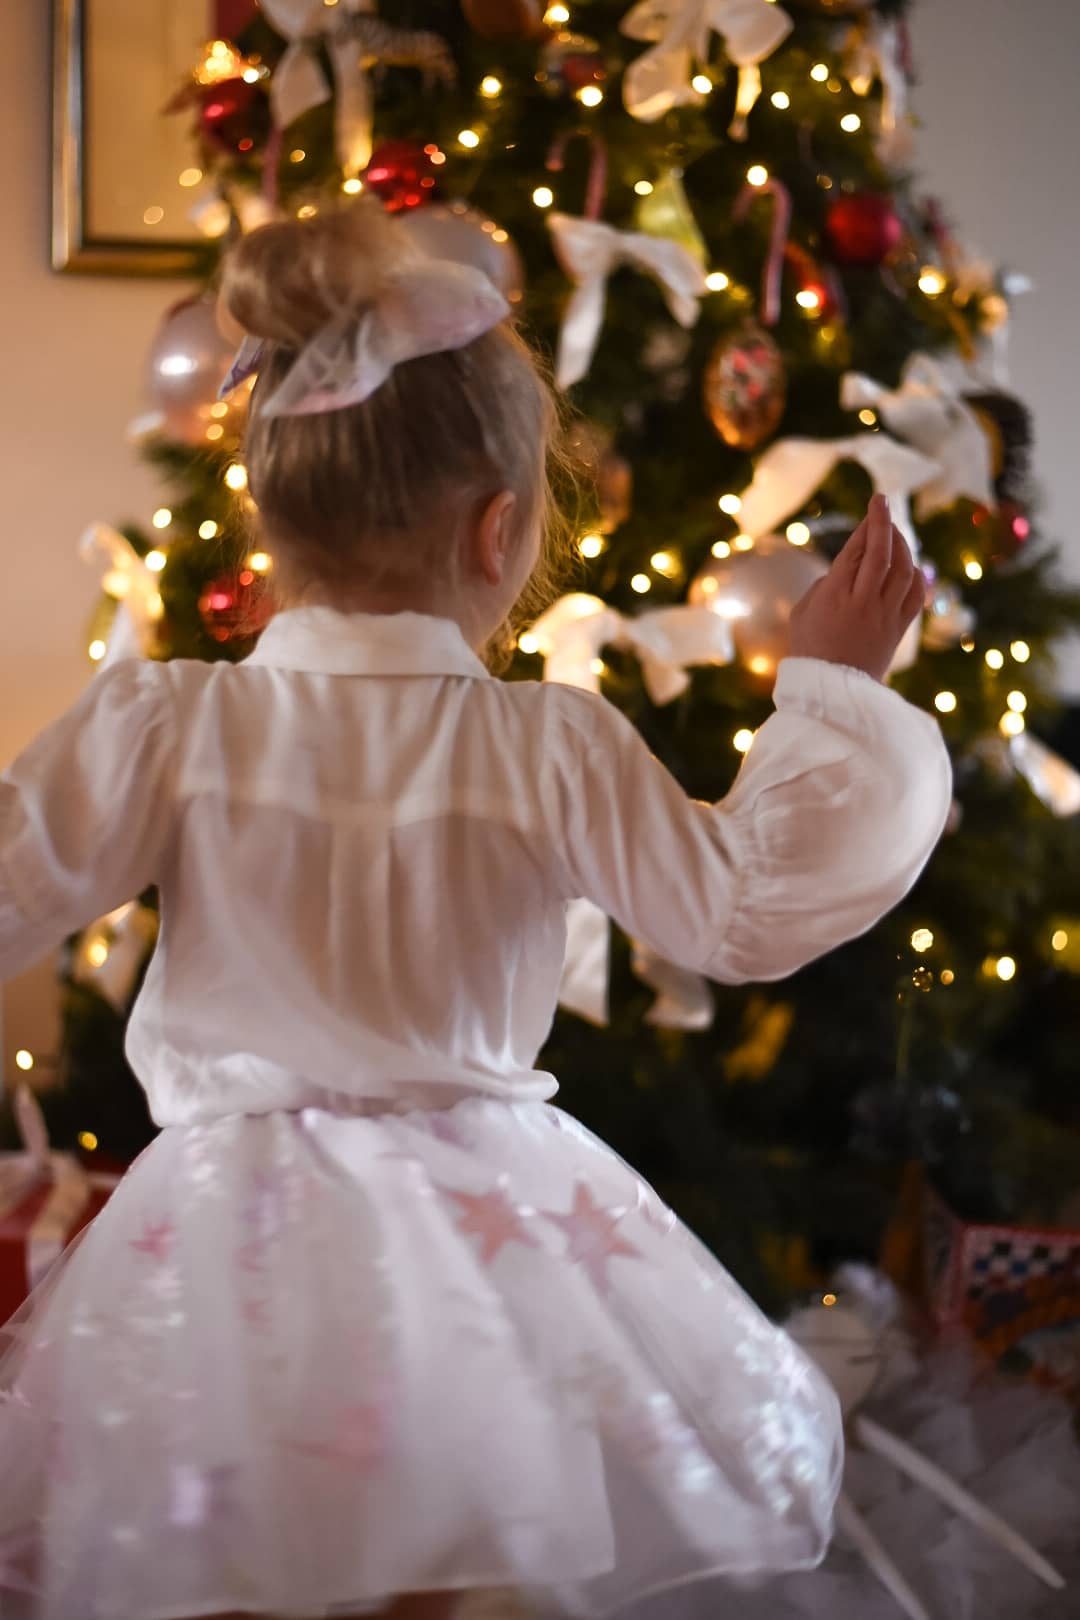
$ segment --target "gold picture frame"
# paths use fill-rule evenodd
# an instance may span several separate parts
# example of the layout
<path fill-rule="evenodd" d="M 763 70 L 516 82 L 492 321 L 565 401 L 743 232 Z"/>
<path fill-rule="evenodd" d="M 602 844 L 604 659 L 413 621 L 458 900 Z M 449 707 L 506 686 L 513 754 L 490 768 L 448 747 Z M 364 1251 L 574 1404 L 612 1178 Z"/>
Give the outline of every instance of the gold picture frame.
<path fill-rule="evenodd" d="M 177 151 L 188 150 L 189 134 L 182 118 L 164 118 L 164 105 L 208 36 L 207 0 L 53 0 L 52 214 L 51 257 L 58 272 L 143 277 L 179 277 L 198 274 L 206 259 L 207 240 L 190 217 L 193 194 L 179 192 L 179 177 L 200 171 L 178 167 Z M 147 199 L 141 217 L 131 198 L 133 186 Z"/>

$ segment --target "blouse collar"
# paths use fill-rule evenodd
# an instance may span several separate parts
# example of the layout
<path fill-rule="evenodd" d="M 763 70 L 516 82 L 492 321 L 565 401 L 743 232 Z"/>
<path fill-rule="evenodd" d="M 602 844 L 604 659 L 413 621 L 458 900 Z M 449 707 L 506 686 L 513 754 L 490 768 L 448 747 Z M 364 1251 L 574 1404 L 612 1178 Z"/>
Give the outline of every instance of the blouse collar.
<path fill-rule="evenodd" d="M 487 679 L 489 671 L 467 644 L 458 625 L 452 621 L 413 612 L 390 614 L 345 613 L 328 606 L 309 606 L 280 612 L 269 624 L 246 663 L 311 673 L 414 676 L 455 675 Z"/>

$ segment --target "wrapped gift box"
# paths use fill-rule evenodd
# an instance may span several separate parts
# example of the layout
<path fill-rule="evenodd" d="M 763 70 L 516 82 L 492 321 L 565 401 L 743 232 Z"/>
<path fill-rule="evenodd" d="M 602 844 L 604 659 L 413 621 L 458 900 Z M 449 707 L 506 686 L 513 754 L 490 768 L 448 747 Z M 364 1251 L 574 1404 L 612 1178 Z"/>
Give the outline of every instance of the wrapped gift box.
<path fill-rule="evenodd" d="M 0 1154 L 0 1324 L 6 1322 L 23 1302 L 28 1293 L 40 1283 L 67 1243 L 96 1216 L 119 1179 L 116 1175 L 91 1173 L 73 1155 L 51 1152 L 39 1106 L 25 1087 L 15 1099 L 16 1114 L 25 1145 L 22 1152 Z"/>

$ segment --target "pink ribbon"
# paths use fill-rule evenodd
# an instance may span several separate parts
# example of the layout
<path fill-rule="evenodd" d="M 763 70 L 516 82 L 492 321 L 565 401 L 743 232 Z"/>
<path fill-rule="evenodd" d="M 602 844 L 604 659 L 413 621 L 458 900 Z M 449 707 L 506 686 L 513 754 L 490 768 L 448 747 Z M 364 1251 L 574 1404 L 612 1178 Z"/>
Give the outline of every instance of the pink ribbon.
<path fill-rule="evenodd" d="M 791 194 L 782 182 L 770 177 L 763 185 L 753 186 L 748 182 L 739 193 L 733 209 L 733 217 L 737 223 L 744 219 L 754 198 L 760 194 L 768 194 L 773 200 L 773 214 L 770 244 L 762 274 L 761 317 L 763 324 L 768 327 L 775 326 L 779 320 L 784 248 L 788 239 L 792 210 Z"/>

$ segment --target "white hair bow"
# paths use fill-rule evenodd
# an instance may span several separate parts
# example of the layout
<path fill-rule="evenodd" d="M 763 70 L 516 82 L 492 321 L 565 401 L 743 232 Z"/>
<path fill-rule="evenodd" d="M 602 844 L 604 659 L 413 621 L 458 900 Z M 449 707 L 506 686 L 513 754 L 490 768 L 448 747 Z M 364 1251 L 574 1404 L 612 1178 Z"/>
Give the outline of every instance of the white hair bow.
<path fill-rule="evenodd" d="M 652 123 L 674 107 L 704 100 L 691 83 L 695 65 L 707 63 L 710 32 L 721 33 L 729 58 L 741 68 L 753 68 L 773 52 L 792 29 L 791 19 L 781 7 L 766 0 L 641 0 L 623 18 L 619 27 L 627 37 L 655 43 L 626 70 L 623 83 L 624 104 L 633 117 Z"/>
<path fill-rule="evenodd" d="M 412 263 L 390 277 L 373 303 L 360 314 L 347 310 L 334 317 L 305 344 L 278 389 L 259 407 L 266 416 L 294 416 L 316 414 L 355 405 L 371 396 L 399 364 L 422 356 L 462 348 L 500 323 L 509 313 L 509 304 L 480 270 L 450 260 L 433 260 Z M 263 346 L 261 340 L 246 337 L 220 390 L 222 397 L 259 369 Z"/>
<path fill-rule="evenodd" d="M 565 311 L 560 335 L 555 380 L 565 389 L 586 375 L 599 337 L 604 313 L 607 278 L 618 265 L 625 264 L 653 277 L 658 283 L 673 317 L 684 327 L 693 326 L 699 315 L 698 299 L 705 293 L 705 271 L 691 253 L 675 241 L 618 229 L 603 222 L 556 212 L 547 219 L 556 255 L 565 273 L 577 284 Z"/>

